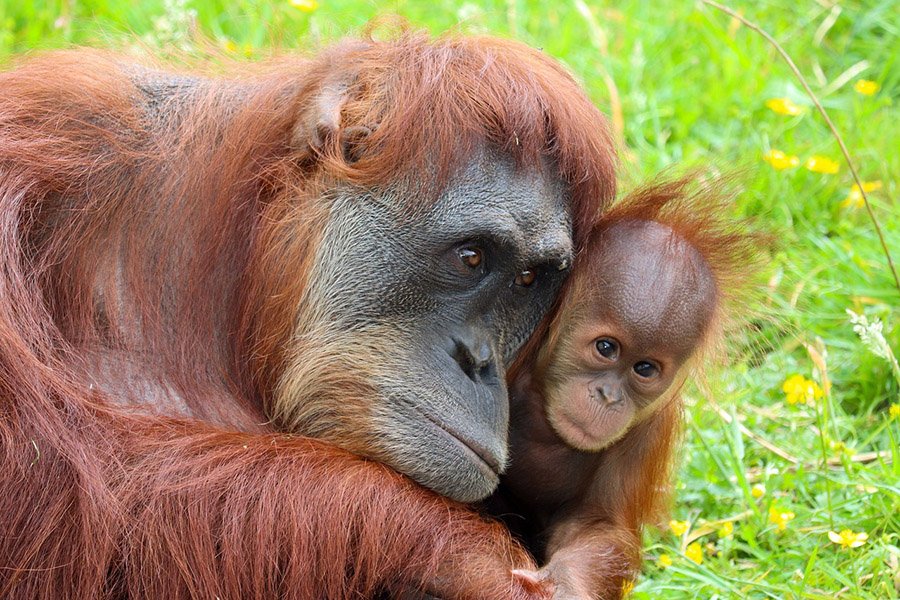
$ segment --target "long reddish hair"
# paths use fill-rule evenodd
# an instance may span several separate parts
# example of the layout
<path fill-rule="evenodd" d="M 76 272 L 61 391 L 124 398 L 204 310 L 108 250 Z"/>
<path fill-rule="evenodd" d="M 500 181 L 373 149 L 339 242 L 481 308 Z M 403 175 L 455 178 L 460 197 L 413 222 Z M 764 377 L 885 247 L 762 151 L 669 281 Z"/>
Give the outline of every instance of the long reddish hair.
<path fill-rule="evenodd" d="M 136 66 L 111 53 L 82 50 L 36 56 L 0 76 L 0 539 L 0 596 L 21 598 L 356 597 L 386 586 L 420 583 L 449 559 L 480 575 L 459 596 L 520 594 L 509 580 L 508 567 L 528 560 L 501 530 L 384 468 L 320 443 L 275 433 L 266 415 L 328 211 L 327 191 L 337 180 L 368 188 L 421 179 L 424 200 L 437 197 L 479 144 L 510 155 L 524 168 L 550 163 L 567 186 L 576 245 L 580 245 L 595 214 L 614 195 L 614 152 L 604 120 L 569 75 L 545 54 L 510 41 L 450 36 L 433 41 L 408 31 L 390 41 L 350 40 L 307 60 L 273 60 L 252 77 L 162 74 L 154 64 Z M 369 128 L 359 160 L 348 161 L 336 135 L 311 145 L 298 126 L 312 119 L 322 89 L 346 81 L 348 100 L 342 110 L 341 125 Z M 354 390 L 352 373 L 341 375 L 349 395 Z"/>

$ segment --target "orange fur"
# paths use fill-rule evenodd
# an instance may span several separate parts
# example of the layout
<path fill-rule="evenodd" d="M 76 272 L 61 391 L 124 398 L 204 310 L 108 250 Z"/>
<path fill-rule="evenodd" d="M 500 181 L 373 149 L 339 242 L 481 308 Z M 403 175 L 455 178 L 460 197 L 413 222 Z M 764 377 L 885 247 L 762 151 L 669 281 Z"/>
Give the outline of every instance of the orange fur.
<path fill-rule="evenodd" d="M 532 564 L 505 531 L 383 467 L 315 441 L 279 434 L 270 419 L 287 353 L 305 351 L 290 340 L 328 209 L 323 193 L 339 180 L 370 188 L 421 177 L 422 203 L 438 196 L 478 143 L 513 156 L 524 169 L 548 158 L 568 186 L 576 246 L 582 242 L 588 225 L 614 191 L 614 152 L 602 117 L 561 67 L 541 53 L 510 41 L 448 37 L 433 42 L 414 32 L 386 42 L 345 41 L 314 58 L 254 67 L 259 76 L 224 78 L 164 74 L 109 53 L 76 50 L 33 58 L 0 76 L 0 587 L 2 598 L 356 598 L 424 586 L 449 565 L 463 565 L 455 597 L 541 598 L 511 578 L 510 568 Z M 352 81 L 342 123 L 374 127 L 364 159 L 345 163 L 336 138 L 298 147 L 296 127 L 308 117 L 317 94 L 334 80 Z M 364 407 L 370 401 L 361 375 L 323 370 L 321 380 L 294 382 L 314 388 L 326 382 L 344 405 Z"/>

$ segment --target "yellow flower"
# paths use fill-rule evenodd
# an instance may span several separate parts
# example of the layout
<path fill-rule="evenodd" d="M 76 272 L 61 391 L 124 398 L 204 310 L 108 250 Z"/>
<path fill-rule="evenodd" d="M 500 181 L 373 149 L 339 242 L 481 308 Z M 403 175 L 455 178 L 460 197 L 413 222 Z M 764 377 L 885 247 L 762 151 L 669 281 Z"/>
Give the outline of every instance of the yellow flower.
<path fill-rule="evenodd" d="M 289 0 L 290 5 L 304 12 L 310 13 L 316 10 L 319 6 L 317 0 Z"/>
<path fill-rule="evenodd" d="M 900 418 L 900 404 L 894 404 L 890 405 L 889 411 L 889 415 L 894 418 Z"/>
<path fill-rule="evenodd" d="M 774 168 L 778 170 L 781 170 L 798 166 L 800 162 L 798 157 L 793 155 L 787 155 L 780 150 L 772 149 L 765 154 L 763 158 L 767 162 Z"/>
<path fill-rule="evenodd" d="M 833 543 L 838 544 L 843 548 L 854 548 L 859 547 L 865 544 L 869 536 L 864 532 L 856 533 L 849 529 L 844 529 L 839 533 L 832 531 L 828 531 L 828 537 Z"/>
<path fill-rule="evenodd" d="M 798 402 L 797 396 L 801 395 L 806 380 L 802 375 L 796 374 L 785 380 L 782 387 L 783 392 L 787 395 L 787 400 L 790 404 L 794 404 Z"/>
<path fill-rule="evenodd" d="M 829 446 L 835 455 L 839 455 L 844 454 L 851 457 L 857 453 L 853 448 L 848 447 L 843 441 L 837 441 L 831 440 L 829 442 Z"/>
<path fill-rule="evenodd" d="M 699 542 L 694 542 L 689 544 L 685 550 L 685 556 L 689 559 L 697 564 L 702 564 L 703 560 L 703 552 L 702 547 Z"/>
<path fill-rule="evenodd" d="M 839 170 L 839 163 L 827 157 L 815 155 L 807 159 L 805 163 L 805 168 L 815 173 L 828 174 L 836 174 Z"/>
<path fill-rule="evenodd" d="M 858 93 L 863 95 L 870 96 L 876 93 L 880 88 L 879 84 L 875 82 L 870 80 L 860 79 L 854 85 L 854 90 Z"/>
<path fill-rule="evenodd" d="M 758 499 L 765 495 L 766 491 L 765 485 L 757 484 L 751 488 L 751 494 L 753 498 Z"/>
<path fill-rule="evenodd" d="M 672 558 L 667 554 L 661 554 L 658 558 L 658 563 L 661 568 L 665 568 L 670 567 L 673 563 Z"/>
<path fill-rule="evenodd" d="M 864 205 L 864 201 L 862 193 L 859 186 L 854 183 L 847 197 L 841 203 L 841 208 L 846 208 L 850 207 L 855 208 L 862 208 Z M 875 181 L 862 183 L 862 191 L 867 192 L 876 191 L 882 188 L 882 183 L 879 179 Z"/>
<path fill-rule="evenodd" d="M 795 116 L 804 112 L 804 108 L 796 104 L 788 98 L 771 98 L 764 103 L 766 107 L 778 114 L 791 116 Z"/>
<path fill-rule="evenodd" d="M 223 49 L 230 53 L 235 53 L 238 49 L 237 43 L 230 39 L 226 39 L 222 41 L 222 45 Z"/>
<path fill-rule="evenodd" d="M 786 395 L 786 401 L 792 405 L 800 403 L 812 404 L 823 396 L 823 392 L 821 388 L 815 381 L 807 379 L 801 375 L 794 375 L 785 381 L 782 388 Z"/>
<path fill-rule="evenodd" d="M 782 531 L 786 530 L 788 522 L 795 518 L 795 514 L 790 511 L 783 511 L 772 504 L 769 509 L 768 515 L 770 523 L 777 526 L 778 531 Z"/>
<path fill-rule="evenodd" d="M 719 538 L 725 538 L 730 536 L 733 534 L 734 528 L 733 522 L 727 521 L 722 524 L 718 531 Z"/>
<path fill-rule="evenodd" d="M 623 580 L 622 585 L 622 596 L 625 597 L 629 595 L 633 591 L 635 584 L 633 580 Z"/>
<path fill-rule="evenodd" d="M 668 523 L 673 533 L 677 536 L 681 536 L 687 532 L 690 527 L 690 523 L 687 521 L 682 521 L 672 520 Z"/>

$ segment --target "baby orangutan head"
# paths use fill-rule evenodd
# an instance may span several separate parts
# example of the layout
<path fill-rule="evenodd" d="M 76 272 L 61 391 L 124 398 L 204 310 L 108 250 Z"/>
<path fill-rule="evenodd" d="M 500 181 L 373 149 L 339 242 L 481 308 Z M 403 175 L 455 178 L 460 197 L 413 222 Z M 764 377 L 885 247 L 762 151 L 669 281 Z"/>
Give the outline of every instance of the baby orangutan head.
<path fill-rule="evenodd" d="M 570 446 L 585 451 L 599 451 L 619 439 L 634 425 L 677 395 L 686 377 L 695 352 L 702 346 L 715 318 L 719 297 L 715 276 L 702 252 L 669 226 L 656 221 L 631 218 L 600 225 L 572 275 L 572 282 L 539 362 L 544 382 L 545 411 L 552 428 Z"/>

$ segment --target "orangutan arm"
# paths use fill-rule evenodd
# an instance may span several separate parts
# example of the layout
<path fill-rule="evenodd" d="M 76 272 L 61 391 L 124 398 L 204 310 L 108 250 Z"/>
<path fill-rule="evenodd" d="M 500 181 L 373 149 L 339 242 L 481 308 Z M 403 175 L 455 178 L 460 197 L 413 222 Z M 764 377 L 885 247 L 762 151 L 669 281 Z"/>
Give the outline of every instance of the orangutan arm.
<path fill-rule="evenodd" d="M 67 451 L 54 450 L 51 440 L 28 434 L 35 446 L 17 435 L 15 446 L 41 454 L 32 464 L 23 459 L 11 470 L 6 462 L 0 479 L 17 479 L 18 495 L 3 494 L 0 504 L 4 532 L 21 532 L 6 539 L 0 558 L 0 596 L 7 598 L 96 598 L 99 590 L 134 598 L 358 598 L 401 589 L 432 589 L 444 598 L 539 598 L 513 582 L 511 568 L 531 566 L 528 556 L 512 542 L 502 527 L 486 523 L 465 507 L 427 491 L 384 466 L 358 458 L 317 441 L 275 434 L 245 434 L 225 432 L 192 422 L 121 417 L 104 421 L 107 431 L 92 430 L 96 422 L 79 432 L 94 441 L 74 449 L 83 456 L 66 457 Z M 437 590 L 428 586 L 439 577 L 446 585 Z M 75 505 L 80 507 L 77 520 L 70 516 Z"/>
<path fill-rule="evenodd" d="M 641 563 L 640 540 L 642 526 L 656 516 L 665 500 L 680 408 L 680 400 L 676 399 L 628 432 L 624 438 L 603 451 L 603 458 L 586 493 L 565 510 L 552 517 L 546 551 L 547 564 L 531 577 L 536 581 L 552 581 L 555 588 L 554 598 L 572 600 L 617 599 L 622 597 L 623 585 L 637 575 Z"/>
<path fill-rule="evenodd" d="M 554 585 L 553 599 L 582 600 L 616 600 L 622 597 L 623 585 L 635 577 L 640 564 L 640 541 L 638 533 L 626 527 L 620 527 L 607 522 L 576 520 L 557 523 L 551 544 L 559 546 L 551 555 L 548 563 L 539 571 L 538 580 L 549 579 Z"/>

